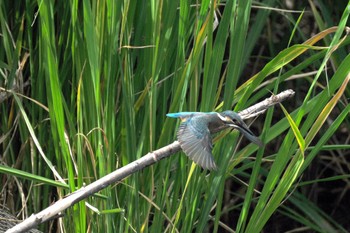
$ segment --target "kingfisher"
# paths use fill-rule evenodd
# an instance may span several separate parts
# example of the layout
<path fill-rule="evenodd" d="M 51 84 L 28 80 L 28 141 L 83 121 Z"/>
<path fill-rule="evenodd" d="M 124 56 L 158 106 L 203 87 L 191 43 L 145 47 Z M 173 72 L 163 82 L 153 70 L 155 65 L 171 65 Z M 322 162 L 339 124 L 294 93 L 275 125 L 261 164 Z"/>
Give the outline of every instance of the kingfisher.
<path fill-rule="evenodd" d="M 212 155 L 212 143 L 211 134 L 215 133 L 227 128 L 231 128 L 239 130 L 240 132 L 252 142 L 256 144 L 261 148 L 263 145 L 262 141 L 257 137 L 253 133 L 237 113 L 232 111 L 226 111 L 222 112 L 187 112 L 169 113 L 165 115 L 174 118 L 180 118 L 182 122 L 179 127 L 177 134 L 177 138 L 184 153 L 193 161 L 204 169 L 213 170 L 218 169 Z"/>

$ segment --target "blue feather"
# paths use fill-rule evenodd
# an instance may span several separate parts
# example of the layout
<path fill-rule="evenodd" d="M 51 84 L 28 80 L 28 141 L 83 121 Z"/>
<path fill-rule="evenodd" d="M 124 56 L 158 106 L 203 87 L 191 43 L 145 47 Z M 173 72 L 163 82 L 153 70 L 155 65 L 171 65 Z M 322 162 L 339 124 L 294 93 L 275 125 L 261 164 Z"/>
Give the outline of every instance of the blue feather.
<path fill-rule="evenodd" d="M 166 114 L 167 117 L 178 118 L 185 118 L 190 117 L 195 114 L 199 112 L 178 112 L 176 113 L 170 113 Z"/>
<path fill-rule="evenodd" d="M 176 118 L 187 118 L 192 117 L 198 115 L 203 115 L 215 113 L 216 112 L 178 112 L 176 113 L 170 113 L 166 114 L 167 117 Z"/>

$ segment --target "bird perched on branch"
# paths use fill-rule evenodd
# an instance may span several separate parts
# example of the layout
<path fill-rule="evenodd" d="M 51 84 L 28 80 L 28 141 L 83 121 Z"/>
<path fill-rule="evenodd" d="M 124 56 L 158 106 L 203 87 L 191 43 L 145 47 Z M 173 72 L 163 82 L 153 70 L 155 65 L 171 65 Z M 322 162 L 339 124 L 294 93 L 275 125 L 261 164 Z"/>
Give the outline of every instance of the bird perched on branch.
<path fill-rule="evenodd" d="M 212 155 L 212 143 L 211 134 L 222 130 L 231 127 L 238 130 L 252 142 L 261 147 L 264 145 L 259 138 L 254 135 L 238 114 L 232 111 L 225 111 L 220 113 L 216 112 L 187 112 L 171 113 L 165 114 L 169 117 L 176 118 L 180 118 L 182 122 L 177 133 L 177 138 L 184 153 L 192 160 L 203 168 L 210 170 L 216 170 L 216 165 Z"/>

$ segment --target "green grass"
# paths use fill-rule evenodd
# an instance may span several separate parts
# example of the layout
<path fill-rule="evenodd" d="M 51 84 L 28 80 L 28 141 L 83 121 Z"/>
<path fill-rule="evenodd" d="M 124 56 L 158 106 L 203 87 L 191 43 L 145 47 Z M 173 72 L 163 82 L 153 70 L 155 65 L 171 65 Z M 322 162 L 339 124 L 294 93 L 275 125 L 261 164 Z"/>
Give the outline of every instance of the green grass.
<path fill-rule="evenodd" d="M 183 153 L 179 153 L 139 172 L 68 209 L 62 222 L 47 223 L 39 227 L 45 232 L 62 229 L 66 232 L 223 232 L 278 232 L 302 228 L 318 232 L 347 232 L 350 227 L 347 222 L 336 217 L 347 212 L 326 212 L 325 203 L 308 197 L 316 194 L 324 195 L 324 183 L 344 190 L 348 172 L 344 150 L 348 148 L 345 136 L 349 135 L 348 75 L 350 71 L 349 40 L 345 33 L 350 7 L 343 3 L 334 8 L 321 0 L 318 7 L 311 2 L 296 4 L 297 13 L 278 10 L 286 7 L 274 1 L 201 1 L 80 1 L 58 2 L 45 1 L 0 2 L 0 86 L 8 90 L 8 96 L 0 104 L 0 177 L 3 183 L 0 198 L 12 211 L 26 217 L 47 207 L 53 202 L 83 186 L 175 140 L 178 122 L 165 116 L 169 112 L 187 111 L 242 110 L 275 93 L 291 88 L 297 93 L 293 98 L 282 103 L 284 111 L 278 105 L 253 121 L 252 130 L 260 135 L 267 146 L 260 148 L 241 140 L 237 132 L 224 132 L 225 137 L 218 137 L 213 151 L 219 170 L 209 173 L 194 165 Z M 335 202 L 341 205 L 345 199 L 340 193 Z M 326 196 L 335 198 L 330 189 Z M 310 177 L 314 170 L 320 173 Z M 218 16 L 217 28 L 213 23 Z"/>

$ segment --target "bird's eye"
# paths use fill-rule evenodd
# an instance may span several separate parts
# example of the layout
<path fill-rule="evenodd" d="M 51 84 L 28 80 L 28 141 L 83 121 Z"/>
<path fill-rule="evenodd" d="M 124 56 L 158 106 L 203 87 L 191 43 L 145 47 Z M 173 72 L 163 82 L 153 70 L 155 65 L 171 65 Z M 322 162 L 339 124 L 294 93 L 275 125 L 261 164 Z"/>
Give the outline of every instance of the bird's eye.
<path fill-rule="evenodd" d="M 228 122 L 230 122 L 236 125 L 238 124 L 238 123 L 237 119 L 227 117 Z"/>

